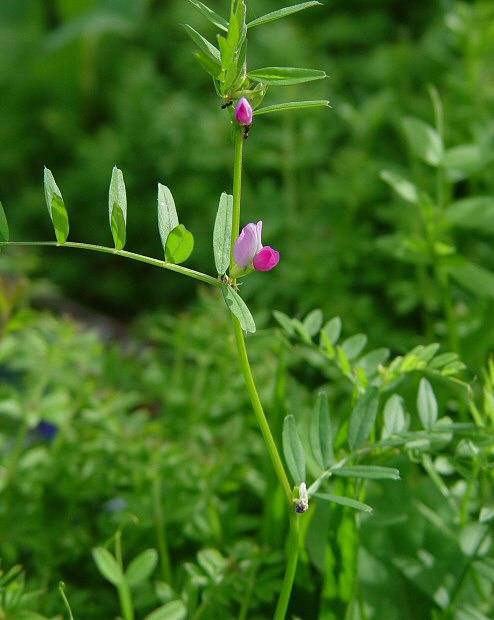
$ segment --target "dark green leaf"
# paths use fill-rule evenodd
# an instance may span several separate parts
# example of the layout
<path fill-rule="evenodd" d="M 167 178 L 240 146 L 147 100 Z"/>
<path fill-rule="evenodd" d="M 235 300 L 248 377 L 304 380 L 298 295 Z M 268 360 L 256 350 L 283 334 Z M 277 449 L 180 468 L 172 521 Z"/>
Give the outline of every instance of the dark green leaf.
<path fill-rule="evenodd" d="M 327 100 L 314 100 L 312 101 L 305 101 L 289 102 L 271 105 L 256 109 L 254 112 L 254 116 L 277 112 L 282 111 L 298 109 L 310 108 L 315 107 L 330 107 L 330 102 Z"/>
<path fill-rule="evenodd" d="M 287 415 L 284 420 L 282 438 L 283 450 L 286 463 L 295 484 L 299 485 L 305 481 L 306 471 L 304 451 L 296 427 L 295 420 L 293 415 Z"/>
<path fill-rule="evenodd" d="M 207 6 L 198 0 L 189 0 L 200 13 L 204 15 L 207 19 L 221 30 L 228 31 L 228 22 L 223 18 L 216 13 Z"/>
<path fill-rule="evenodd" d="M 221 66 L 221 62 L 220 53 L 218 49 L 193 28 L 189 24 L 184 24 L 184 28 L 191 38 L 196 44 L 200 51 L 208 57 L 211 61 L 215 63 L 219 66 Z"/>
<path fill-rule="evenodd" d="M 54 227 L 56 237 L 59 244 L 63 244 L 67 239 L 69 231 L 69 225 L 68 216 L 61 193 L 50 170 L 45 167 L 44 174 L 44 182 L 45 198 L 49 213 L 51 219 Z"/>
<path fill-rule="evenodd" d="M 93 558 L 96 564 L 98 569 L 104 578 L 114 585 L 118 586 L 123 582 L 124 576 L 117 561 L 111 553 L 107 549 L 99 547 L 101 548 L 94 548 L 92 551 Z"/>
<path fill-rule="evenodd" d="M 158 224 L 159 232 L 163 248 L 165 251 L 168 236 L 172 230 L 176 228 L 179 224 L 177 212 L 173 197 L 168 187 L 158 183 Z"/>
<path fill-rule="evenodd" d="M 158 552 L 154 549 L 147 549 L 139 554 L 139 555 L 130 562 L 125 572 L 125 580 L 129 586 L 134 586 L 146 580 L 151 576 L 158 562 Z"/>
<path fill-rule="evenodd" d="M 255 19 L 248 23 L 248 27 L 250 28 L 270 22 L 275 20 L 280 19 L 295 13 L 314 6 L 321 5 L 321 2 L 313 1 L 308 1 L 310 2 L 305 2 L 295 5 L 277 10 Z"/>
<path fill-rule="evenodd" d="M 179 264 L 187 260 L 193 251 L 194 245 L 194 236 L 186 229 L 184 225 L 180 224 L 170 232 L 167 238 L 165 248 L 165 260 L 170 263 Z"/>
<path fill-rule="evenodd" d="M 438 414 L 438 408 L 436 399 L 431 385 L 427 379 L 422 378 L 420 382 L 417 401 L 417 405 L 419 416 L 423 426 L 427 430 L 431 430 L 436 422 Z"/>
<path fill-rule="evenodd" d="M 213 237 L 213 246 L 215 265 L 218 274 L 223 275 L 228 269 L 230 262 L 231 247 L 232 225 L 233 203 L 233 196 L 222 192 L 220 199 L 214 226 Z"/>
<path fill-rule="evenodd" d="M 322 79 L 328 77 L 324 71 L 311 69 L 284 67 L 268 67 L 252 71 L 247 74 L 250 79 L 256 82 L 261 82 L 265 84 L 279 86 L 290 85 Z"/>
<path fill-rule="evenodd" d="M 444 149 L 441 137 L 434 128 L 418 118 L 408 117 L 402 121 L 404 130 L 412 152 L 421 160 L 433 166 L 437 166 L 442 163 L 444 155 Z"/>
<path fill-rule="evenodd" d="M 347 497 L 323 493 L 316 493 L 315 497 L 322 500 L 330 502 L 349 507 L 353 509 L 360 510 L 366 512 L 372 512 L 373 509 L 369 505 Z"/>
<path fill-rule="evenodd" d="M 127 208 L 127 204 L 126 191 L 122 171 L 115 166 L 113 169 L 112 174 L 109 191 L 109 220 L 115 247 L 117 250 L 121 250 L 125 246 L 126 236 Z"/>
<path fill-rule="evenodd" d="M 359 398 L 351 414 L 349 424 L 348 439 L 351 450 L 354 450 L 360 447 L 369 437 L 374 427 L 378 409 L 379 399 L 379 392 L 378 388 L 374 386 L 370 386 Z"/>
<path fill-rule="evenodd" d="M 400 478 L 399 470 L 394 468 L 375 466 L 346 466 L 332 470 L 332 475 L 342 477 L 349 477 L 365 479 L 386 479 L 399 480 Z"/>
<path fill-rule="evenodd" d="M 210 59 L 211 58 L 199 50 L 196 50 L 193 54 L 196 59 L 206 72 L 210 74 L 214 79 L 219 79 L 221 72 L 221 66 L 215 62 Z"/>
<path fill-rule="evenodd" d="M 314 459 L 321 469 L 325 470 L 331 463 L 334 459 L 333 448 L 333 440 L 328 401 L 327 395 L 322 392 L 318 395 L 316 403 L 311 416 L 309 432 L 309 438 L 310 446 Z"/>
<path fill-rule="evenodd" d="M 5 213 L 1 201 L 0 204 L 0 242 L 9 242 L 9 228 Z"/>
<path fill-rule="evenodd" d="M 247 333 L 247 332 L 254 333 L 256 329 L 254 320 L 248 308 L 245 303 L 235 290 L 231 286 L 224 284 L 226 285 L 222 285 L 222 290 L 225 301 L 232 314 L 239 320 L 242 330 Z"/>

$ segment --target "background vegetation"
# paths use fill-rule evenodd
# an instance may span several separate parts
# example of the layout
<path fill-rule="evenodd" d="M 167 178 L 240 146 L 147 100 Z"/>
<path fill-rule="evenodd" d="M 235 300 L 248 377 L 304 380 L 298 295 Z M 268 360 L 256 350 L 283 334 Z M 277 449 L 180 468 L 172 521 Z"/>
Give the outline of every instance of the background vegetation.
<path fill-rule="evenodd" d="M 310 66 L 325 69 L 331 78 L 309 85 L 312 98 L 330 98 L 332 110 L 258 117 L 245 147 L 244 222 L 265 219 L 265 237 L 283 256 L 275 273 L 253 275 L 241 289 L 262 329 L 249 343 L 255 371 L 279 435 L 284 414 L 293 413 L 303 429 L 320 388 L 327 390 L 342 444 L 354 372 L 321 355 L 319 313 L 298 329 L 271 310 L 301 319 L 317 307 L 325 318 L 343 317 L 343 338 L 363 331 L 371 348 L 387 347 L 392 357 L 433 341 L 461 356 L 467 367 L 439 377 L 423 349 L 411 373 L 403 372 L 399 389 L 412 430 L 418 430 L 417 391 L 424 368 L 433 383 L 442 416 L 491 428 L 494 421 L 493 371 L 488 358 L 493 347 L 494 251 L 494 117 L 494 10 L 489 0 L 417 2 L 347 0 L 332 2 L 251 32 L 251 67 L 275 65 Z M 0 433 L 0 613 L 10 620 L 62 616 L 57 581 L 66 580 L 75 618 L 109 618 L 118 614 L 117 597 L 95 568 L 90 549 L 108 541 L 127 518 L 123 536 L 126 562 L 150 546 L 160 551 L 160 566 L 134 589 L 139 618 L 161 604 L 185 600 L 193 618 L 238 618 L 247 604 L 250 619 L 268 618 L 282 575 L 283 528 L 262 445 L 248 407 L 231 342 L 221 337 L 228 329 L 226 313 L 218 312 L 217 298 L 179 277 L 115 258 L 61 250 L 9 251 L 1 252 Z M 195 61 L 182 22 L 208 31 L 204 21 L 185 0 L 17 0 L 0 4 L 0 189 L 13 240 L 43 240 L 54 236 L 43 201 L 43 164 L 54 172 L 69 210 L 72 240 L 110 244 L 106 194 L 113 165 L 124 171 L 129 202 L 128 250 L 163 256 L 156 223 L 156 182 L 171 186 L 184 222 L 196 237 L 196 250 L 187 265 L 214 272 L 210 238 L 219 193 L 230 190 L 231 135 L 207 77 Z M 358 520 L 344 507 L 319 508 L 310 523 L 291 612 L 301 618 L 480 620 L 492 617 L 493 562 L 489 524 L 492 512 L 492 440 L 461 433 L 427 447 L 428 461 L 416 445 L 384 456 L 383 462 L 400 468 L 402 482 L 370 482 L 365 497 L 375 514 Z M 442 135 L 448 160 L 438 165 L 413 142 L 418 130 L 410 118 L 423 120 Z M 250 0 L 250 19 L 280 7 L 277 0 Z M 78 320 L 37 309 L 47 306 L 76 313 Z M 338 491 L 359 496 L 361 488 L 348 481 Z M 213 9 L 226 14 L 228 1 L 210 0 Z M 356 361 L 365 353 L 347 346 Z M 414 201 L 414 190 L 431 199 Z M 278 101 L 272 88 L 265 103 Z M 286 100 L 299 98 L 295 86 Z M 380 416 L 376 436 L 386 424 Z"/>

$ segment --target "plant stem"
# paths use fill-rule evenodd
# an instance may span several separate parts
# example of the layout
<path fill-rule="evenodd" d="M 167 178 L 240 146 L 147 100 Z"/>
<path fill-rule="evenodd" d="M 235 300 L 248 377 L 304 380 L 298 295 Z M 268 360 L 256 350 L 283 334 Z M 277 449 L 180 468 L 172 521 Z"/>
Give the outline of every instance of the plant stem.
<path fill-rule="evenodd" d="M 287 564 L 282 588 L 278 601 L 275 613 L 274 620 L 284 620 L 288 606 L 296 570 L 298 558 L 299 538 L 299 516 L 294 510 L 292 490 L 261 403 L 253 377 L 246 348 L 245 339 L 240 323 L 236 317 L 232 315 L 233 325 L 240 365 L 252 406 L 276 475 L 280 484 L 283 489 L 289 513 L 290 522 Z M 235 130 L 235 145 L 233 183 L 232 240 L 231 245 L 230 271 L 235 265 L 233 253 L 234 244 L 239 234 L 240 224 L 241 190 L 243 143 L 244 138 L 242 129 L 239 125 Z"/>
<path fill-rule="evenodd" d="M 55 241 L 16 242 L 10 241 L 8 242 L 0 242 L 0 247 L 7 246 L 41 246 L 64 247 L 101 252 L 120 256 L 159 267 L 182 274 L 197 280 L 214 286 L 220 288 L 222 284 L 218 279 L 203 273 L 178 265 L 143 255 L 123 250 L 118 250 L 109 247 L 91 244 L 74 242 L 66 242 L 62 245 Z"/>
<path fill-rule="evenodd" d="M 124 579 L 117 586 L 121 610 L 125 620 L 134 620 L 134 611 L 131 593 L 128 585 L 124 577 Z M 123 574 L 124 572 L 123 557 L 122 552 L 121 535 L 122 533 L 120 529 L 115 533 L 115 557 Z"/>
<path fill-rule="evenodd" d="M 244 140 L 242 128 L 240 126 L 236 128 L 235 137 L 234 167 L 233 176 L 233 203 L 232 226 L 231 251 L 230 270 L 232 270 L 234 266 L 233 248 L 236 240 L 239 235 L 240 225 L 241 190 L 242 171 L 243 151 L 243 144 Z"/>
<path fill-rule="evenodd" d="M 299 549 L 300 525 L 300 515 L 291 510 L 290 515 L 289 534 L 287 551 L 288 557 L 282 588 L 280 593 L 273 620 L 285 620 L 294 580 L 297 566 Z"/>
<path fill-rule="evenodd" d="M 290 511 L 294 510 L 292 491 L 275 442 L 268 423 L 257 391 L 251 370 L 245 343 L 245 338 L 239 322 L 237 318 L 232 315 L 235 336 L 240 364 L 253 409 L 277 477 L 283 489 Z"/>

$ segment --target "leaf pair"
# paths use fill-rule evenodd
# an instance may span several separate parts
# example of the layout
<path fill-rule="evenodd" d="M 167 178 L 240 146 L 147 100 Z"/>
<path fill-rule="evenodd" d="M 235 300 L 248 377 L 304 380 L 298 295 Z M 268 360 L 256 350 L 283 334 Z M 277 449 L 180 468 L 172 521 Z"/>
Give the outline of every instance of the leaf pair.
<path fill-rule="evenodd" d="M 99 547 L 92 550 L 93 558 L 102 576 L 115 586 L 119 587 L 124 581 L 129 586 L 134 586 L 146 580 L 150 577 L 156 566 L 158 561 L 158 555 L 155 549 L 148 549 L 144 551 L 131 561 L 124 572 L 114 556 L 105 548 Z"/>

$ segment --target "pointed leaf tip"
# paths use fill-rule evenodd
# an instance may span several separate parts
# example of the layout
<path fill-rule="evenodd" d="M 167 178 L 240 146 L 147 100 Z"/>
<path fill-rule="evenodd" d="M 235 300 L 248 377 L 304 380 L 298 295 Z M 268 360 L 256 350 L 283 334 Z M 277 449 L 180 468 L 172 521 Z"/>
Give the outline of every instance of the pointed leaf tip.
<path fill-rule="evenodd" d="M 126 239 L 127 203 L 126 190 L 122 171 L 115 166 L 113 167 L 109 191 L 109 216 L 110 226 L 116 250 L 121 250 L 125 247 Z"/>
<path fill-rule="evenodd" d="M 246 333 L 254 333 L 256 330 L 255 322 L 246 304 L 240 296 L 231 286 L 225 284 L 221 286 L 223 294 L 227 306 L 231 312 L 238 320 L 242 329 Z"/>
<path fill-rule="evenodd" d="M 67 211 L 60 191 L 50 170 L 44 167 L 44 188 L 45 198 L 48 210 L 55 232 L 57 243 L 62 245 L 66 241 L 69 231 L 69 223 Z"/>
<path fill-rule="evenodd" d="M 0 200 L 0 242 L 9 242 L 9 230 L 8 223 L 2 204 Z"/>

